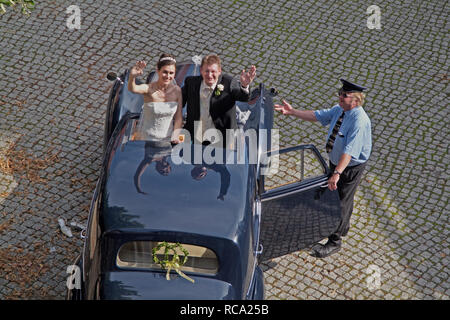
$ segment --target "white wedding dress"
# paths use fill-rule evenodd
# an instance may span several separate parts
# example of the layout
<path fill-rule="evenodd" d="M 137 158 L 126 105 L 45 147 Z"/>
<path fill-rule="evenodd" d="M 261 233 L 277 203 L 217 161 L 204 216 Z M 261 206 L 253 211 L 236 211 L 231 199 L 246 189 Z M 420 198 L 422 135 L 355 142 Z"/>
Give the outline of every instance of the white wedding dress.
<path fill-rule="evenodd" d="M 144 140 L 153 141 L 170 142 L 173 131 L 173 118 L 178 106 L 178 102 L 148 102 L 144 103 L 138 126 L 136 130 L 140 139 Z"/>

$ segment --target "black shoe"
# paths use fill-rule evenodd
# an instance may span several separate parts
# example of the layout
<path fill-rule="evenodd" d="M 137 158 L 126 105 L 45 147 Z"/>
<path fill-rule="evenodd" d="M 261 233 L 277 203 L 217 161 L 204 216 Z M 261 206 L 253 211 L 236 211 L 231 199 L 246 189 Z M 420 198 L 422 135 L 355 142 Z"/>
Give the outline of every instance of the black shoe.
<path fill-rule="evenodd" d="M 324 258 L 337 252 L 341 249 L 341 240 L 334 241 L 329 239 L 327 243 L 323 245 L 319 243 L 315 244 L 311 249 L 311 256 L 319 258 Z"/>

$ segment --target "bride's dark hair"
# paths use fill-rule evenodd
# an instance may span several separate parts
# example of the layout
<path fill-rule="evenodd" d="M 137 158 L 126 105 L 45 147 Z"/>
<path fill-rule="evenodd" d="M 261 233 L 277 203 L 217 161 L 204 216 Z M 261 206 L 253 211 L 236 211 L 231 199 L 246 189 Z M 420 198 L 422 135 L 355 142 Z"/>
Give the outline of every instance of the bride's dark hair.
<path fill-rule="evenodd" d="M 176 63 L 175 57 L 173 55 L 165 53 L 163 53 L 160 57 L 158 62 L 157 65 L 157 69 L 160 70 L 163 66 L 170 65 L 175 65 Z"/>

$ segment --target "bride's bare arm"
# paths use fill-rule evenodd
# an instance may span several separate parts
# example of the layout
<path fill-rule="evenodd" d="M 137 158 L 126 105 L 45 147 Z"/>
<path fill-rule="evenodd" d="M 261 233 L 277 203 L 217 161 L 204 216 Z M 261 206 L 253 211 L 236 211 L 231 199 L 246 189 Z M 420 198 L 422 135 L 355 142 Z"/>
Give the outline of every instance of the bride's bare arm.
<path fill-rule="evenodd" d="M 139 94 L 144 94 L 148 93 L 149 87 L 147 84 L 143 84 L 137 85 L 135 82 L 135 78 L 143 74 L 143 71 L 146 66 L 146 62 L 144 61 L 138 61 L 131 69 L 130 71 L 128 83 L 128 90 L 131 92 Z"/>

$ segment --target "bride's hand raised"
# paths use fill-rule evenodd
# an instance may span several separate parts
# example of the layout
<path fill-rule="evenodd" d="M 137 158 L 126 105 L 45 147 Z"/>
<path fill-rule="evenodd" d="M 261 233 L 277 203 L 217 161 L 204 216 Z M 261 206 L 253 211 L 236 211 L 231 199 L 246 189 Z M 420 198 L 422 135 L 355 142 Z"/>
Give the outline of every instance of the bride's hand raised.
<path fill-rule="evenodd" d="M 130 75 L 135 77 L 139 76 L 143 74 L 143 70 L 144 70 L 146 66 L 146 62 L 143 60 L 139 60 L 141 61 L 137 61 L 135 65 L 131 68 Z"/>

